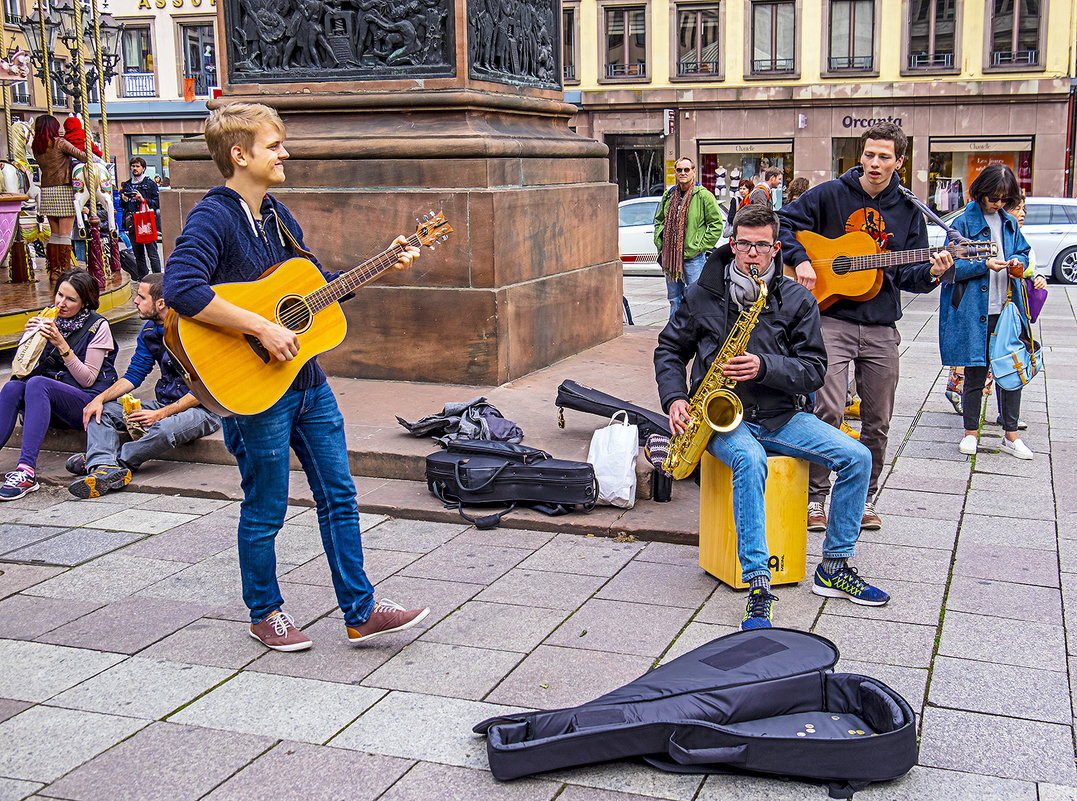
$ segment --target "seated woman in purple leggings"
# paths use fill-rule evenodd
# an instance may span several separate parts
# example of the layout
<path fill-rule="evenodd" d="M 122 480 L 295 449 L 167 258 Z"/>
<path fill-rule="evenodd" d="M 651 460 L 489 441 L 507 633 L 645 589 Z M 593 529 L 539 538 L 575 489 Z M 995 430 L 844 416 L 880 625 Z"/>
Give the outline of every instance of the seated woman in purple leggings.
<path fill-rule="evenodd" d="M 116 381 L 115 360 L 116 348 L 107 320 L 97 313 L 99 297 L 96 281 L 83 269 L 66 270 L 57 280 L 54 303 L 58 313 L 55 319 L 35 317 L 28 322 L 24 337 L 40 330 L 48 342 L 33 373 L 26 379 L 11 378 L 0 391 L 0 447 L 7 444 L 20 413 L 23 419 L 22 442 L 18 465 L 6 477 L 0 488 L 0 500 L 14 500 L 40 488 L 35 477 L 37 456 L 49 425 L 82 429 L 82 409 L 93 397 Z"/>

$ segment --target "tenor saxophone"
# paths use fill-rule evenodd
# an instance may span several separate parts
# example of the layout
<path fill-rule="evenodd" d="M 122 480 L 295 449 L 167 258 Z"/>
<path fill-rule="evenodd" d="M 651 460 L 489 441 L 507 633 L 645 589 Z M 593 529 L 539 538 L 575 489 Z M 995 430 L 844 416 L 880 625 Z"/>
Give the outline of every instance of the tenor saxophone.
<path fill-rule="evenodd" d="M 668 453 L 662 468 L 678 480 L 688 477 L 695 469 L 713 433 L 731 431 L 739 425 L 743 418 L 743 404 L 732 388 L 736 382 L 723 374 L 724 368 L 731 359 L 744 353 L 751 333 L 766 302 L 768 293 L 765 282 L 753 267 L 751 276 L 759 286 L 759 296 L 750 307 L 741 312 L 727 338 L 690 402 L 689 409 L 689 420 L 684 431 L 671 440 Z"/>

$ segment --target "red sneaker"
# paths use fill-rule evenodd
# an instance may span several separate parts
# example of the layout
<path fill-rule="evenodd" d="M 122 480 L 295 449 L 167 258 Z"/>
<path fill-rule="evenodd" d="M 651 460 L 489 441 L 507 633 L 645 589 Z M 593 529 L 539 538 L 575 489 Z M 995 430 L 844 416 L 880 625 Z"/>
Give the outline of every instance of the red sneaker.
<path fill-rule="evenodd" d="M 429 608 L 407 610 L 395 602 L 383 599 L 375 604 L 373 611 L 367 621 L 357 627 L 346 627 L 349 639 L 354 645 L 379 636 L 405 630 L 415 625 L 424 619 L 429 613 Z"/>
<path fill-rule="evenodd" d="M 278 610 L 269 615 L 259 623 L 250 625 L 249 633 L 251 637 L 260 641 L 264 645 L 270 649 L 287 652 L 309 649 L 314 643 L 295 627 L 293 619 L 288 615 Z"/>

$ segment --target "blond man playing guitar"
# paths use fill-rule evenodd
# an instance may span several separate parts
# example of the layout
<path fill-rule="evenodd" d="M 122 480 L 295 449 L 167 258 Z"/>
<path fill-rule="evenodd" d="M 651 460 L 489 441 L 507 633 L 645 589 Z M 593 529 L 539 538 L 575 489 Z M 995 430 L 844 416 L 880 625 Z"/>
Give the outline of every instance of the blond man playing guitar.
<path fill-rule="evenodd" d="M 275 538 L 284 521 L 288 495 L 289 449 L 294 450 L 308 478 L 316 505 L 321 535 L 349 639 L 353 644 L 412 627 L 428 615 L 429 609 L 405 609 L 389 601 L 375 602 L 372 586 L 364 570 L 359 520 L 340 410 L 315 357 L 300 367 L 287 391 L 265 411 L 225 418 L 225 442 L 240 468 L 244 495 L 238 528 L 239 559 L 244 599 L 250 611 L 250 635 L 275 651 L 299 651 L 313 645 L 282 609 L 283 601 L 276 577 Z M 165 267 L 165 302 L 181 316 L 235 331 L 260 344 L 266 362 L 290 362 L 300 356 L 300 340 L 294 330 L 229 301 L 213 290 L 215 285 L 255 282 L 271 267 L 304 255 L 322 270 L 303 244 L 303 231 L 284 205 L 267 191 L 285 181 L 285 127 L 274 109 L 258 104 L 233 104 L 214 110 L 206 123 L 205 136 L 213 160 L 226 181 L 213 189 L 192 209 Z M 402 237 L 396 240 L 399 270 L 408 266 L 420 253 Z"/>
<path fill-rule="evenodd" d="M 921 211 L 901 193 L 896 173 L 904 163 L 907 139 L 899 125 L 882 122 L 863 133 L 861 163 L 838 178 L 814 187 L 780 210 L 782 254 L 786 265 L 795 266 L 796 280 L 814 293 L 822 311 L 822 331 L 829 363 L 823 387 L 815 395 L 815 413 L 823 420 L 838 428 L 842 420 L 850 370 L 853 365 L 861 402 L 861 441 L 872 453 L 872 469 L 861 527 L 878 530 L 882 524 L 873 504 L 885 458 L 899 370 L 897 321 L 901 316 L 900 290 L 928 293 L 954 264 L 950 252 L 928 253 L 926 225 Z M 808 530 L 826 530 L 827 520 L 823 506 L 830 489 L 829 470 L 813 464 L 810 472 Z M 822 258 L 810 255 L 804 242 L 824 245 L 824 238 L 866 243 L 865 253 L 843 253 L 839 246 Z M 878 269 L 847 268 L 851 260 L 863 256 L 873 260 Z M 903 251 L 910 251 L 915 255 L 901 257 Z"/>

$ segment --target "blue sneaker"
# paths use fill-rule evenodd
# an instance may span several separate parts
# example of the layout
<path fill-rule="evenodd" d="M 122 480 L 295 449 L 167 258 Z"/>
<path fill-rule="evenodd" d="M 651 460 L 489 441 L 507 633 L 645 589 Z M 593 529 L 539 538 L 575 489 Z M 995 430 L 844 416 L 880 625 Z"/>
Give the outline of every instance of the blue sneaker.
<path fill-rule="evenodd" d="M 772 627 L 771 619 L 773 602 L 779 599 L 764 588 L 750 590 L 746 607 L 746 611 L 740 626 L 741 631 Z"/>
<path fill-rule="evenodd" d="M 827 574 L 820 563 L 815 573 L 812 590 L 814 594 L 825 597 L 840 598 L 846 598 L 856 604 L 871 606 L 882 606 L 888 603 L 890 596 L 881 590 L 866 583 L 859 577 L 856 569 L 848 566 L 833 575 Z"/>

